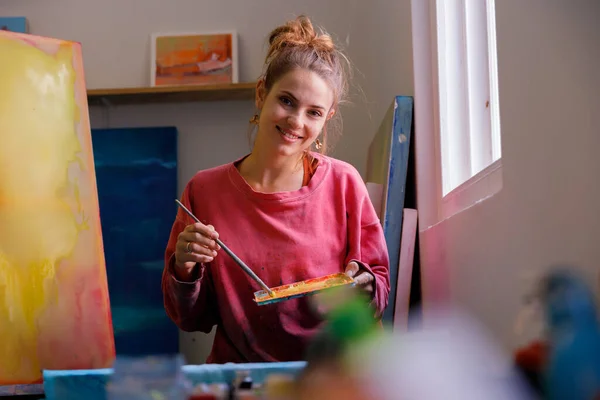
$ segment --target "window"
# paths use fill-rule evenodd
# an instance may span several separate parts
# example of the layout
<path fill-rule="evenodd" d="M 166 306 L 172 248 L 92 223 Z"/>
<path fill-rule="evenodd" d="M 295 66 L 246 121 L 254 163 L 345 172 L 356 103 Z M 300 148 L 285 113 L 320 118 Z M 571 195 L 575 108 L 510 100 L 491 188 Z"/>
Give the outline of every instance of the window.
<path fill-rule="evenodd" d="M 419 208 L 422 221 L 427 228 L 498 192 L 502 186 L 501 144 L 496 41 L 495 7 L 494 0 L 412 0 L 414 78 L 415 82 L 415 118 Z"/>
<path fill-rule="evenodd" d="M 444 196 L 498 160 L 501 156 L 500 135 L 500 124 L 498 106 L 498 86 L 496 52 L 496 32 L 494 10 L 494 0 L 436 0 L 437 44 L 439 85 L 440 119 L 440 144 L 442 160 L 442 192 Z"/>
<path fill-rule="evenodd" d="M 436 0 L 437 43 L 439 90 L 440 145 L 442 161 L 442 195 L 446 195 L 491 165 L 501 157 L 496 51 L 494 0 Z"/>

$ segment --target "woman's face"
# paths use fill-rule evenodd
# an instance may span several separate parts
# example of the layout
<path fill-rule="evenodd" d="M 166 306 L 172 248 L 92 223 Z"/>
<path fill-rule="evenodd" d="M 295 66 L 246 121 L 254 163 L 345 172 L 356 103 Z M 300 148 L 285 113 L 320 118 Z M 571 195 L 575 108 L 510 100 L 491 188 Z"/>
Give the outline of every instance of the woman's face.
<path fill-rule="evenodd" d="M 267 153 L 273 153 L 280 156 L 290 156 L 301 153 L 309 148 L 321 132 L 327 120 L 333 116 L 333 110 L 334 94 L 327 82 L 314 72 L 304 69 L 294 69 L 281 77 L 266 95 L 263 82 L 259 83 L 257 94 L 257 106 L 260 111 L 259 127 L 255 144 L 264 147 Z"/>

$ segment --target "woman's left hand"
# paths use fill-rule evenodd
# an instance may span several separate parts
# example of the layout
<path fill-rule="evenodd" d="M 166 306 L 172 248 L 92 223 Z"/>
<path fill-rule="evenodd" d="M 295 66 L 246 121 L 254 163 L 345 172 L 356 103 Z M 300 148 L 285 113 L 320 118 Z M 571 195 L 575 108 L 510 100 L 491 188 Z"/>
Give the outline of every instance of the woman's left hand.
<path fill-rule="evenodd" d="M 360 288 L 365 291 L 368 295 L 372 297 L 375 290 L 375 277 L 368 271 L 360 267 L 358 263 L 352 260 L 347 266 L 345 270 L 346 275 L 350 277 L 354 278 L 355 284 Z"/>

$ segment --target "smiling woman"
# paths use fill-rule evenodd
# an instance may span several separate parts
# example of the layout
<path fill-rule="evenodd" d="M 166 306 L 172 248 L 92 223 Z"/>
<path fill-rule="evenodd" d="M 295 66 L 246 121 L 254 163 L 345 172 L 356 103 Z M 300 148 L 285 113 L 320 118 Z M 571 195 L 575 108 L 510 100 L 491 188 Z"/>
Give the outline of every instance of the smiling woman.
<path fill-rule="evenodd" d="M 335 113 L 333 92 L 327 82 L 312 70 L 297 67 L 287 72 L 267 91 L 264 79 L 258 82 L 256 106 L 262 111 L 257 119 L 258 129 L 252 153 L 239 164 L 240 173 L 255 190 L 273 192 L 285 190 L 297 189 L 306 184 L 310 174 L 314 171 L 314 160 L 308 150 L 324 129 L 326 123 Z M 292 171 L 292 180 L 286 176 L 285 171 Z M 283 179 L 278 179 L 279 172 L 284 172 Z M 298 168 L 305 163 L 311 168 Z M 272 170 L 271 174 L 265 173 Z"/>
<path fill-rule="evenodd" d="M 230 163 L 199 172 L 186 185 L 181 201 L 202 223 L 195 223 L 180 209 L 173 226 L 166 251 L 162 283 L 165 307 L 170 318 L 183 330 L 210 332 L 214 325 L 218 327 L 208 363 L 283 361 L 303 360 L 306 347 L 322 325 L 323 317 L 307 297 L 296 298 L 260 307 L 254 301 L 254 293 L 258 288 L 229 256 L 222 256 L 214 239 L 219 238 L 235 253 L 270 287 L 281 286 L 342 272 L 347 274 L 372 306 L 374 318 L 379 319 L 388 302 L 389 284 L 389 259 L 382 228 L 360 175 L 353 166 L 325 155 L 328 129 L 347 93 L 347 60 L 327 34 L 317 34 L 308 18 L 300 17 L 272 30 L 264 71 L 257 84 L 256 97 L 257 114 L 249 121 L 257 128 L 252 153 Z M 321 152 L 311 151 L 313 146 Z"/>
<path fill-rule="evenodd" d="M 345 101 L 348 89 L 347 76 L 350 70 L 348 59 L 337 49 L 329 35 L 316 33 L 309 19 L 305 17 L 301 17 L 271 31 L 269 39 L 269 50 L 266 56 L 264 72 L 258 82 L 256 94 L 256 105 L 259 112 L 252 120 L 258 127 L 253 153 L 241 162 L 239 168 L 241 173 L 255 189 L 273 191 L 288 190 L 289 187 L 266 186 L 269 182 L 276 183 L 267 176 L 252 176 L 254 172 L 263 172 L 265 160 L 273 164 L 268 169 L 283 170 L 293 170 L 295 166 L 299 176 L 302 172 L 302 179 L 297 178 L 286 182 L 298 187 L 307 183 L 316 165 L 310 154 L 309 150 L 312 144 L 323 154 L 327 151 L 328 133 L 327 127 L 340 114 L 335 112 L 340 104 Z M 257 167 L 257 160 L 262 160 L 263 167 Z M 298 168 L 301 161 L 304 168 Z"/>
<path fill-rule="evenodd" d="M 275 146 L 272 150 L 277 149 L 276 153 L 281 156 L 301 153 L 316 140 L 326 122 L 336 112 L 333 108 L 333 94 L 326 81 L 317 74 L 307 69 L 296 68 L 283 75 L 271 89 L 267 95 L 263 80 L 259 83 L 257 105 L 262 111 L 258 126 L 262 126 L 257 137 L 258 145 L 254 146 L 258 149 L 266 149 L 267 143 L 262 144 L 261 141 L 272 141 Z M 269 130 L 274 134 L 273 127 L 279 135 L 269 135 Z"/>

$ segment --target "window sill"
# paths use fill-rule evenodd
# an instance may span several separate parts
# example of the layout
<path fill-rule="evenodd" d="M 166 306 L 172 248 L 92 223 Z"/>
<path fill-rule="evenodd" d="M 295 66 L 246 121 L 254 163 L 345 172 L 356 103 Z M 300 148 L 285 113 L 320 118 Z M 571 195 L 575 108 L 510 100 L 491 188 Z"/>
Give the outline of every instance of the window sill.
<path fill-rule="evenodd" d="M 499 192 L 502 188 L 502 159 L 500 158 L 453 190 L 443 197 L 441 204 L 440 216 L 442 221 L 453 216 L 486 199 Z"/>

